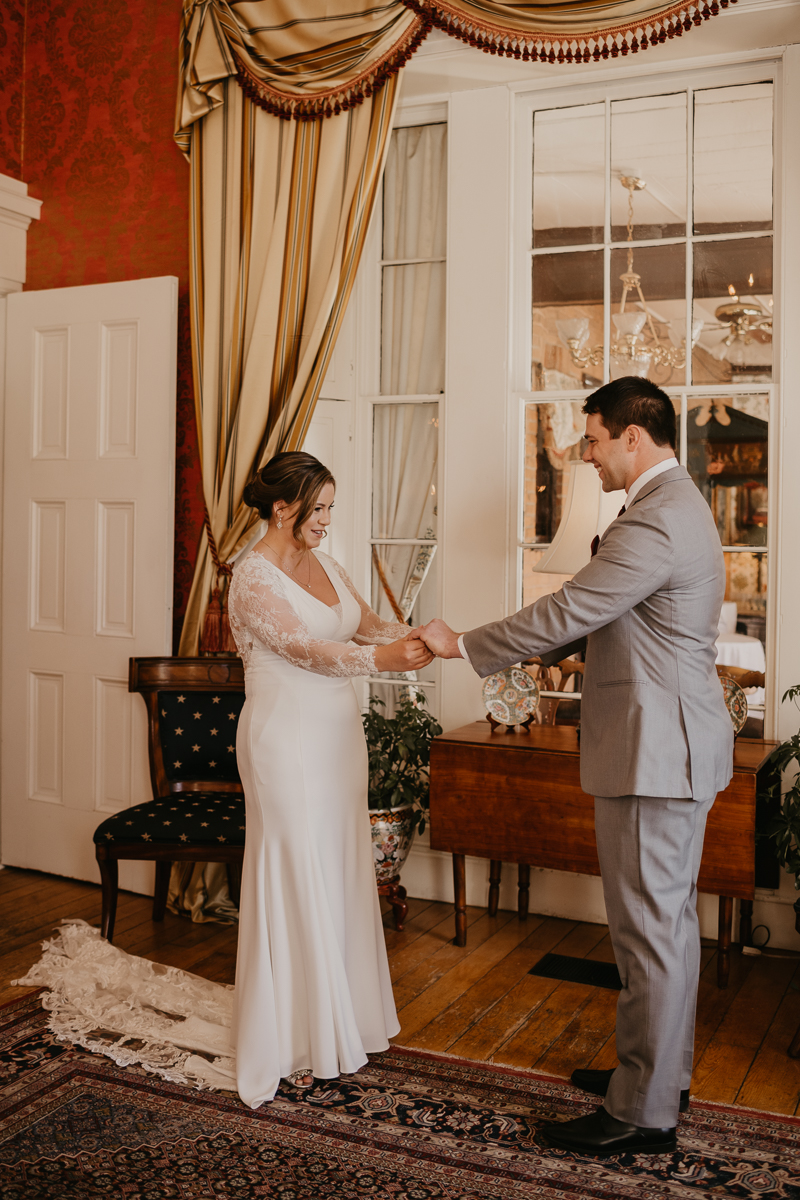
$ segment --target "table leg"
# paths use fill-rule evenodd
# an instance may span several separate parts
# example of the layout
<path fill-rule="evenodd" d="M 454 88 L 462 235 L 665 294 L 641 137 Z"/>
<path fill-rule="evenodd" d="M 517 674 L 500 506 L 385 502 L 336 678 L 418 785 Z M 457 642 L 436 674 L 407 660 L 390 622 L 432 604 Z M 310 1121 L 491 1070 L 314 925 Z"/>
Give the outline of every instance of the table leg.
<path fill-rule="evenodd" d="M 518 917 L 520 921 L 527 920 L 528 915 L 529 901 L 530 866 L 527 864 L 520 863 L 518 867 Z"/>
<path fill-rule="evenodd" d="M 488 915 L 492 917 L 496 916 L 498 911 L 502 864 L 501 860 L 490 860 L 490 880 L 488 900 Z"/>
<path fill-rule="evenodd" d="M 795 1059 L 800 1058 L 800 1028 L 799 1026 L 788 1049 L 788 1056 Z"/>
<path fill-rule="evenodd" d="M 718 946 L 718 961 L 717 976 L 719 989 L 728 987 L 730 967 L 730 952 L 732 932 L 733 897 L 719 896 Z"/>
<path fill-rule="evenodd" d="M 465 855 L 453 853 L 453 863 L 455 922 L 455 944 L 461 947 L 466 946 L 467 938 L 466 905 L 466 888 Z"/>
<path fill-rule="evenodd" d="M 740 900 L 739 941 L 742 946 L 750 946 L 752 938 L 752 921 L 753 901 L 745 900 Z"/>

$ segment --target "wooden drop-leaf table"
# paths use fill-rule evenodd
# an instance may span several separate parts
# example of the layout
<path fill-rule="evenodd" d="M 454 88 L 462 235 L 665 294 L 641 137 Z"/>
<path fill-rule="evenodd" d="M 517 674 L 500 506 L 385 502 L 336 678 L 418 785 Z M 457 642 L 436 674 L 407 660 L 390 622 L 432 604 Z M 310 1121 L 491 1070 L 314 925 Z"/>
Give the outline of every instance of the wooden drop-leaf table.
<path fill-rule="evenodd" d="M 466 946 L 466 894 L 465 855 L 491 859 L 489 910 L 496 913 L 502 861 L 519 863 L 519 919 L 527 916 L 530 866 L 595 875 L 600 873 L 594 834 L 594 799 L 580 789 L 578 730 L 571 726 L 533 726 L 522 732 L 494 731 L 486 721 L 478 721 L 438 736 L 431 745 L 430 847 L 453 855 L 456 945 Z M 734 897 L 741 901 L 740 939 L 747 943 L 755 888 L 755 818 L 757 773 L 778 743 L 771 741 L 739 739 L 735 744 L 732 782 L 718 796 L 708 819 L 697 890 L 719 896 L 718 985 L 725 988 L 728 984 Z"/>

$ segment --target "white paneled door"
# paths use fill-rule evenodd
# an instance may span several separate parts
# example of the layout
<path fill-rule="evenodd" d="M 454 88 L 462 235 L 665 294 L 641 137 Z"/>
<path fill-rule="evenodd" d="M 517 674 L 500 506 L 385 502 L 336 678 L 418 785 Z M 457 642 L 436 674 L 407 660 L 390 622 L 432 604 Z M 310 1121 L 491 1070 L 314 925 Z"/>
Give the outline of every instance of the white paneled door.
<path fill-rule="evenodd" d="M 98 880 L 91 834 L 106 815 L 150 798 L 144 704 L 127 692 L 128 657 L 171 653 L 173 563 L 177 278 L 162 278 L 17 294 L 8 296 L 2 595 L 2 862 L 88 880 Z M 152 865 L 122 864 L 121 885 L 145 892 L 150 888 Z"/>

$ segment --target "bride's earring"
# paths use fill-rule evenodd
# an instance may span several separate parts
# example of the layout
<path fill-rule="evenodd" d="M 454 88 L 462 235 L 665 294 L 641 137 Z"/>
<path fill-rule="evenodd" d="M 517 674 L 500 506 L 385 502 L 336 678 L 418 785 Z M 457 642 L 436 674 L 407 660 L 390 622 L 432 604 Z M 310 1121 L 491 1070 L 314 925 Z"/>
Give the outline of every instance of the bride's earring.
<path fill-rule="evenodd" d="M 277 523 L 277 529 L 281 529 L 283 524 L 282 519 L 282 515 L 280 511 L 279 510 L 277 514 L 278 518 Z"/>

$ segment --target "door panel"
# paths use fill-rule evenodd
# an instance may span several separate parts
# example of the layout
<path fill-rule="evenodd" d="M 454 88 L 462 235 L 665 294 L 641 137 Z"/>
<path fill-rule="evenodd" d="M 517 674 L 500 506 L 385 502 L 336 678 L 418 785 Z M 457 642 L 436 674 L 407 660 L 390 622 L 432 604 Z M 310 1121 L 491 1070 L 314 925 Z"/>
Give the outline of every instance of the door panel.
<path fill-rule="evenodd" d="M 163 278 L 11 295 L 8 299 L 2 630 L 2 857 L 4 863 L 97 881 L 92 832 L 105 814 L 151 799 L 143 703 L 126 691 L 129 656 L 170 654 L 173 557 L 177 279 Z M 121 885 L 141 891 L 151 890 L 152 866 L 121 863 Z"/>

